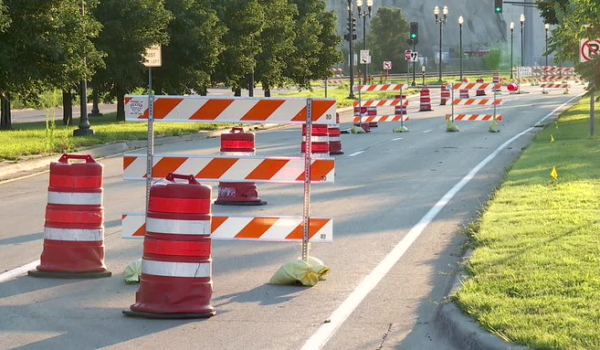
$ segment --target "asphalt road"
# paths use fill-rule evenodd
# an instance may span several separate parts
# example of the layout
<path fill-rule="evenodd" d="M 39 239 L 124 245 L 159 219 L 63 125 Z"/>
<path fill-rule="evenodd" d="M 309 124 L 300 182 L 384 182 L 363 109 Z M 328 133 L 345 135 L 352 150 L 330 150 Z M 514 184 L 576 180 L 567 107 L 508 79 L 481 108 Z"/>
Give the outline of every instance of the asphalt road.
<path fill-rule="evenodd" d="M 282 264 L 300 256 L 300 245 L 293 243 L 223 241 L 213 242 L 213 304 L 218 315 L 206 320 L 154 320 L 130 318 L 121 315 L 135 300 L 136 285 L 126 285 L 122 279 L 126 265 L 142 256 L 142 241 L 121 240 L 121 213 L 144 210 L 144 182 L 123 181 L 120 156 L 104 159 L 104 190 L 106 263 L 113 277 L 94 280 L 61 280 L 32 278 L 22 274 L 10 278 L 11 271 L 40 259 L 48 181 L 48 173 L 0 184 L 0 328 L 1 348 L 36 349 L 284 349 L 453 349 L 442 331 L 434 327 L 436 314 L 451 285 L 463 252 L 462 245 L 466 237 L 458 232 L 476 216 L 494 189 L 499 185 L 506 170 L 542 126 L 552 122 L 553 118 L 542 119 L 584 90 L 574 87 L 569 95 L 563 95 L 561 89 L 542 96 L 541 89 L 532 87 L 527 95 L 503 95 L 501 133 L 488 133 L 489 122 L 457 122 L 461 132 L 448 134 L 443 115 L 450 112 L 450 106 L 437 106 L 439 99 L 434 99 L 432 112 L 415 112 L 419 105 L 409 107 L 408 133 L 392 133 L 398 123 L 382 123 L 369 134 L 342 134 L 344 155 L 336 156 L 336 184 L 312 186 L 311 211 L 313 216 L 334 218 L 334 243 L 312 244 L 310 254 L 324 261 L 332 270 L 325 281 L 312 288 L 268 285 L 269 279 Z M 226 207 L 213 205 L 213 214 L 234 215 L 302 215 L 302 185 L 259 184 L 259 195 L 269 204 L 261 207 Z M 294 127 L 257 133 L 257 156 L 299 156 L 301 129 Z M 219 139 L 212 138 L 157 147 L 155 153 L 203 154 L 219 154 Z M 483 113 L 489 108 L 459 106 L 456 112 Z M 349 128 L 350 115 L 342 115 L 343 128 Z"/>

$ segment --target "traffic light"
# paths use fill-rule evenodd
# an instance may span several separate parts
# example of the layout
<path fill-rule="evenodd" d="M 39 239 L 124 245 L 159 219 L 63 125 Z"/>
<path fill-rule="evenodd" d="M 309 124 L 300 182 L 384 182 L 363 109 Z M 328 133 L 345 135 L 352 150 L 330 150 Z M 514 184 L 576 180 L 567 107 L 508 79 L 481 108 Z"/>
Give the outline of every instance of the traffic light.
<path fill-rule="evenodd" d="M 347 29 L 348 29 L 348 33 L 344 35 L 344 39 L 347 41 L 350 41 L 350 35 L 352 35 L 352 40 L 356 40 L 357 39 L 356 30 L 356 18 L 352 17 L 350 18 L 348 18 Z"/>
<path fill-rule="evenodd" d="M 494 5 L 495 13 L 502 13 L 503 4 L 503 0 L 494 0 Z"/>
<path fill-rule="evenodd" d="M 410 22 L 410 38 L 416 46 L 417 43 L 418 45 L 418 22 Z"/>

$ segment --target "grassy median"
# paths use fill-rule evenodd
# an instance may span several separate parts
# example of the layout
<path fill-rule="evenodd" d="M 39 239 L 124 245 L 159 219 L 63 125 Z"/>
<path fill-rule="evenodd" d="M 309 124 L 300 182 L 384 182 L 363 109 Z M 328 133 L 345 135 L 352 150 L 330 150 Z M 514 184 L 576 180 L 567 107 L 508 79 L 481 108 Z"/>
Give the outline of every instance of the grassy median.
<path fill-rule="evenodd" d="M 86 137 L 73 137 L 73 131 L 78 128 L 79 118 L 74 120 L 74 126 L 62 126 L 62 119 L 53 121 L 52 115 L 47 118 L 47 122 L 20 123 L 13 125 L 13 130 L 0 131 L 0 161 L 17 161 L 27 156 L 38 155 L 48 155 L 78 150 L 99 145 L 125 141 L 142 140 L 147 140 L 147 123 L 139 122 L 116 122 L 116 113 L 110 113 L 100 117 L 90 117 L 91 128 L 95 131 L 94 136 Z M 227 124 L 205 123 L 155 123 L 155 136 L 177 136 L 196 133 L 202 130 L 211 130 L 231 126 Z"/>
<path fill-rule="evenodd" d="M 509 341 L 522 344 L 534 349 L 600 349 L 600 234 L 600 136 L 590 137 L 589 97 L 561 115 L 559 121 L 545 128 L 511 168 L 500 188 L 494 194 L 480 220 L 470 228 L 475 249 L 467 268 L 469 276 L 456 297 L 458 305 L 486 329 Z"/>

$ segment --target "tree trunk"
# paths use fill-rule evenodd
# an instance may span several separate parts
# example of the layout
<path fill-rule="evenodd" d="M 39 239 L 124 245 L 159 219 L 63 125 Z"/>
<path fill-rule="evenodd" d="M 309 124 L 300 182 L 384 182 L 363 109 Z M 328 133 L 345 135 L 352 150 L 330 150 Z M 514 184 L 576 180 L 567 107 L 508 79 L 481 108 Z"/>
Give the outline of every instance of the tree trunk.
<path fill-rule="evenodd" d="M 207 88 L 205 85 L 204 87 L 203 87 L 199 90 L 199 94 L 202 96 L 207 96 L 208 93 Z"/>
<path fill-rule="evenodd" d="M 72 110 L 72 91 L 70 90 L 63 90 L 62 93 L 63 115 L 63 125 L 72 125 L 73 121 Z"/>
<path fill-rule="evenodd" d="M 239 88 L 235 88 L 234 92 L 234 96 L 239 97 L 241 96 L 241 88 L 237 87 Z"/>
<path fill-rule="evenodd" d="M 125 91 L 118 86 L 116 87 L 117 107 L 117 112 L 116 121 L 125 121 L 125 117 L 124 102 Z"/>
<path fill-rule="evenodd" d="M 5 130 L 11 130 L 12 128 L 11 121 L 10 94 L 7 93 L 0 96 L 0 129 Z"/>
<path fill-rule="evenodd" d="M 270 87 L 269 87 L 265 85 L 263 88 L 264 93 L 264 97 L 271 97 Z"/>

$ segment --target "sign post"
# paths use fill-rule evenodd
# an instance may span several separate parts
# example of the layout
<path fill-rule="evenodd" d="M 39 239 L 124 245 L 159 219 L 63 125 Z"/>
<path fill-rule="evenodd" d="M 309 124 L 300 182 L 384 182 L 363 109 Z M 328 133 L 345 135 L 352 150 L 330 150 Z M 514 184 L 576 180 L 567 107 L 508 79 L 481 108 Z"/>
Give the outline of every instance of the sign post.
<path fill-rule="evenodd" d="M 154 111 L 154 97 L 152 85 L 152 67 L 162 67 L 161 45 L 154 45 L 147 49 L 144 58 L 143 65 L 148 68 L 149 80 L 148 88 L 149 86 L 148 105 L 148 132 L 147 163 L 146 196 L 146 215 L 148 212 L 148 208 L 150 193 L 152 182 L 153 157 L 154 151 L 154 137 L 153 133 Z"/>

